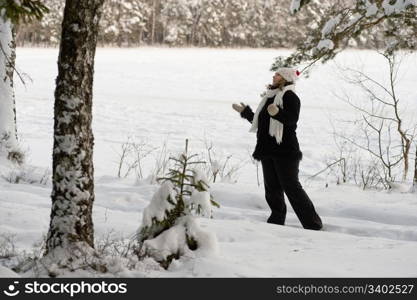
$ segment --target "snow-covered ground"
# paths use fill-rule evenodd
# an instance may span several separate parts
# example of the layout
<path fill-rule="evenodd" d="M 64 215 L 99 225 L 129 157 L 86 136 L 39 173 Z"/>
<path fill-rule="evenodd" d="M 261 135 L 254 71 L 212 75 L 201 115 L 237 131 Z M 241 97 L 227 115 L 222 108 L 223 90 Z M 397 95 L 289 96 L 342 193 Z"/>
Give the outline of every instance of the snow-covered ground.
<path fill-rule="evenodd" d="M 315 204 L 325 223 L 325 231 L 315 232 L 302 229 L 292 210 L 288 211 L 287 226 L 277 226 L 264 223 L 269 213 L 263 194 L 263 188 L 257 185 L 256 168 L 250 160 L 256 137 L 248 132 L 249 126 L 231 108 L 231 103 L 243 101 L 255 108 L 265 84 L 270 82 L 273 73 L 268 71 L 274 57 L 289 51 L 242 49 L 238 50 L 142 48 L 138 49 L 98 49 L 95 74 L 94 112 L 96 199 L 94 210 L 96 237 L 104 236 L 111 231 L 117 236 L 131 237 L 140 224 L 141 214 L 157 187 L 144 181 L 137 182 L 135 178 L 117 179 L 118 154 L 121 145 L 129 136 L 152 147 L 161 147 L 165 141 L 170 152 L 180 151 L 188 137 L 193 152 L 205 151 L 204 140 L 212 142 L 218 154 L 224 157 L 232 155 L 232 162 L 244 164 L 236 176 L 237 183 L 220 182 L 212 185 L 213 195 L 222 208 L 215 210 L 214 219 L 200 219 L 202 227 L 215 233 L 219 241 L 219 252 L 208 257 L 184 258 L 172 264 L 168 272 L 151 268 L 134 271 L 122 271 L 116 276 L 193 276 L 260 277 L 417 276 L 417 196 L 400 190 L 388 192 L 368 191 L 349 185 L 324 187 L 329 178 L 319 177 L 314 180 L 307 180 L 307 176 L 324 169 L 326 157 L 335 150 L 330 120 L 352 118 L 352 110 L 332 94 L 349 88 L 337 78 L 337 70 L 333 63 L 317 67 L 311 77 L 298 80 L 298 90 L 302 103 L 298 134 L 304 157 L 301 166 L 302 183 Z M 38 167 L 33 176 L 39 179 L 51 164 L 54 82 L 57 72 L 57 49 L 18 49 L 17 67 L 32 78 L 25 87 L 17 84 L 17 114 L 20 139 L 28 149 L 29 164 Z M 50 212 L 50 184 L 12 184 L 0 178 L 0 234 L 15 234 L 16 245 L 21 249 L 29 249 L 47 232 Z M 398 91 L 409 121 L 417 115 L 417 91 L 414 86 L 417 70 L 417 56 L 408 57 L 401 74 Z M 348 51 L 338 56 L 337 63 L 358 66 L 362 65 L 376 77 L 383 76 L 385 65 L 380 57 L 369 51 Z M 144 175 L 149 174 L 154 165 L 154 152 L 144 162 Z"/>

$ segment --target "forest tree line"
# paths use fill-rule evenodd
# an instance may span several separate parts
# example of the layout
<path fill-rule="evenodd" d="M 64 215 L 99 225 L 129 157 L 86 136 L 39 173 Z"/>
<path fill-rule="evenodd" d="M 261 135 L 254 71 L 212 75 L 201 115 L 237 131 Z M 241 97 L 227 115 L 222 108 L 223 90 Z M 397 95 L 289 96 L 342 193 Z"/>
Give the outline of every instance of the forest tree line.
<path fill-rule="evenodd" d="M 319 27 L 324 21 L 325 16 L 323 12 L 331 5 L 336 7 L 338 1 L 313 1 L 295 16 L 290 14 L 289 10 L 290 0 L 136 0 L 105 0 L 98 36 L 98 45 L 104 46 L 133 47 L 147 45 L 187 46 L 206 47 L 239 47 L 288 48 L 295 47 L 309 35 L 309 31 Z M 61 35 L 60 31 L 65 0 L 46 0 L 42 2 L 49 8 L 49 13 L 45 14 L 42 20 L 21 24 L 17 29 L 16 41 L 18 46 L 58 46 Z M 373 35 L 367 35 L 365 39 L 360 36 L 351 41 L 350 46 L 366 48 L 373 46 L 373 42 L 378 39 Z"/>

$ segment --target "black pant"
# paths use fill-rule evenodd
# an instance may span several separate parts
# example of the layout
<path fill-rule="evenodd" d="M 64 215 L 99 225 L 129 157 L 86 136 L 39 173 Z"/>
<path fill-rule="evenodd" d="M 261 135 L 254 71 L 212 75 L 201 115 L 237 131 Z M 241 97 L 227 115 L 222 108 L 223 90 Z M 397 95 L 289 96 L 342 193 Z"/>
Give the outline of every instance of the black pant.
<path fill-rule="evenodd" d="M 268 220 L 269 223 L 284 225 L 286 216 L 286 206 L 284 196 L 285 193 L 293 209 L 304 228 L 307 229 L 320 230 L 322 227 L 322 221 L 316 212 L 313 204 L 301 185 L 298 178 L 299 168 L 299 159 L 277 158 L 266 158 L 261 160 L 263 171 L 266 200 L 272 211 L 272 213 Z"/>

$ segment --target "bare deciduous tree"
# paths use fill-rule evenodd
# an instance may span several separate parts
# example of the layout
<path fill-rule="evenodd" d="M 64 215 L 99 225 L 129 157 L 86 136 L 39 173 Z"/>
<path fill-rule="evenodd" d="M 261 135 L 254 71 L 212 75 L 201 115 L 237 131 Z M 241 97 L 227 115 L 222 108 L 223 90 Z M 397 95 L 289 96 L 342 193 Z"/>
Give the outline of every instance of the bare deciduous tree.
<path fill-rule="evenodd" d="M 354 139 L 343 134 L 338 135 L 342 138 L 361 149 L 367 152 L 380 161 L 384 170 L 386 182 L 394 181 L 393 169 L 401 163 L 403 164 L 402 173 L 402 180 L 405 181 L 409 172 L 409 159 L 411 146 L 416 134 L 416 125 L 407 125 L 404 120 L 404 116 L 400 108 L 400 99 L 398 98 L 396 89 L 398 73 L 401 63 L 401 61 L 395 53 L 389 54 L 385 53 L 381 53 L 387 64 L 389 69 L 387 84 L 371 77 L 363 71 L 350 68 L 342 68 L 344 79 L 352 85 L 360 87 L 367 98 L 355 101 L 347 93 L 343 96 L 337 95 L 335 96 L 346 102 L 360 114 L 360 118 L 354 121 L 360 132 L 361 140 Z"/>
<path fill-rule="evenodd" d="M 137 179 L 143 179 L 143 160 L 158 148 L 156 148 L 149 145 L 144 141 L 136 142 L 132 137 L 128 137 L 126 142 L 121 145 L 121 150 L 119 153 L 118 170 L 118 174 L 117 174 L 119 178 L 126 178 L 133 171 L 135 171 Z"/>

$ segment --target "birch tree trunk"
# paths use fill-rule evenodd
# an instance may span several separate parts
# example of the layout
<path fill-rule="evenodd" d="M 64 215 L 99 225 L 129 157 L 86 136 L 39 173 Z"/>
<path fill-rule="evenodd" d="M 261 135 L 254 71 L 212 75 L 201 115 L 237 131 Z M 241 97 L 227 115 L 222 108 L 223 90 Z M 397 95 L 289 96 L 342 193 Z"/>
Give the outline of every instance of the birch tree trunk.
<path fill-rule="evenodd" d="M 14 38 L 13 26 L 10 20 L 9 20 L 2 15 L 0 15 L 0 154 L 6 155 L 9 159 L 13 159 L 13 153 L 18 151 L 16 124 L 16 118 L 15 99 L 13 77 L 15 67 L 16 49 Z"/>
<path fill-rule="evenodd" d="M 58 76 L 56 80 L 54 116 L 53 176 L 52 204 L 49 230 L 46 245 L 46 254 L 55 249 L 70 249 L 76 247 L 89 249 L 94 248 L 94 233 L 92 217 L 92 213 L 94 198 L 94 183 L 93 150 L 94 141 L 91 124 L 92 120 L 92 104 L 94 61 L 97 39 L 98 28 L 103 0 L 66 0 L 62 29 L 62 34 L 58 62 Z"/>

